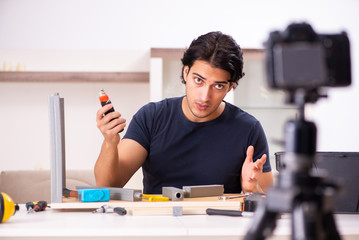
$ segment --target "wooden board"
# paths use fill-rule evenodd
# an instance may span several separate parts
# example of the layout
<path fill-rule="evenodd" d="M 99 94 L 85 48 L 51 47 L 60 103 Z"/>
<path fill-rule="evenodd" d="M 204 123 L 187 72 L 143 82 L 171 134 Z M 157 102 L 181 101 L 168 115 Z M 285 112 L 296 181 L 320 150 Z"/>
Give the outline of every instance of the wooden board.
<path fill-rule="evenodd" d="M 191 214 L 206 214 L 206 209 L 209 208 L 223 209 L 236 210 L 240 210 L 243 198 L 232 199 L 224 200 L 219 200 L 217 195 L 216 197 L 188 198 L 186 198 L 182 201 L 150 202 L 146 200 L 133 202 L 129 201 L 113 200 L 108 201 L 110 202 L 79 202 L 74 198 L 64 198 L 62 203 L 51 203 L 50 205 L 52 209 L 57 210 L 75 211 L 92 210 L 99 208 L 104 205 L 108 205 L 113 208 L 118 207 L 122 207 L 126 209 L 129 215 L 173 215 L 174 207 L 180 207 L 183 215 Z"/>

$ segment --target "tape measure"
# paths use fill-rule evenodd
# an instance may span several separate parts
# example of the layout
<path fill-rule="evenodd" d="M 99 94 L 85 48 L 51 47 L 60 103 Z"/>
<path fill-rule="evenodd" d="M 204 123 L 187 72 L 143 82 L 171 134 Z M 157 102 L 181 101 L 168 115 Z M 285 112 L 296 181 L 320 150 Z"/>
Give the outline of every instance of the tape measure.
<path fill-rule="evenodd" d="M 19 210 L 19 206 L 13 202 L 13 201 L 6 193 L 0 192 L 0 223 L 2 223 L 6 221 L 12 216 L 16 213 L 17 210 Z"/>

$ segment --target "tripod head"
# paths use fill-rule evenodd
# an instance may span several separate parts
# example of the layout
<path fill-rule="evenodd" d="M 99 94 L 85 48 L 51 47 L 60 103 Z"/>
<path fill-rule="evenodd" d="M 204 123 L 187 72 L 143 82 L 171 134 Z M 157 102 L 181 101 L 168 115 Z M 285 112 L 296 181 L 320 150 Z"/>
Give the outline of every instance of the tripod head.
<path fill-rule="evenodd" d="M 347 86 L 351 84 L 351 72 L 350 49 L 349 40 L 345 32 L 338 34 L 317 34 L 309 24 L 305 23 L 292 23 L 283 32 L 277 31 L 271 32 L 268 39 L 265 43 L 267 81 L 270 87 L 288 91 L 291 95 L 295 95 L 296 90 L 302 89 L 308 93 L 313 93 L 323 86 L 338 87 L 343 86 Z M 315 94 L 313 99 L 312 97 L 311 102 L 316 101 Z"/>

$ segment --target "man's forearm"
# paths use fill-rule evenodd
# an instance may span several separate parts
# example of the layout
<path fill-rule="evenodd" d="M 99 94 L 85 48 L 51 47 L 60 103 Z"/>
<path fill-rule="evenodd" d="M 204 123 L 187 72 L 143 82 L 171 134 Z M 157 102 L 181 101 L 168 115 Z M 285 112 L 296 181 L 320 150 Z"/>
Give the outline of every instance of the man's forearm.
<path fill-rule="evenodd" d="M 122 187 L 120 185 L 119 162 L 118 153 L 118 149 L 116 145 L 103 142 L 100 154 L 95 165 L 94 171 L 95 175 L 96 183 L 97 186 L 103 186 Z"/>

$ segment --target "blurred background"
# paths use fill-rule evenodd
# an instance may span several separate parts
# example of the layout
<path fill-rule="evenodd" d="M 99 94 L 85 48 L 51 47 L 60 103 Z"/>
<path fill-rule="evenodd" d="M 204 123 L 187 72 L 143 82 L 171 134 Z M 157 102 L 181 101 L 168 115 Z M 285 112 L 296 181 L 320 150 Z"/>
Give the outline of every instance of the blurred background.
<path fill-rule="evenodd" d="M 17 170 L 49 170 L 50 163 L 48 96 L 58 92 L 65 100 L 66 168 L 92 170 L 101 148 L 102 136 L 96 125 L 96 113 L 99 108 L 98 93 L 101 88 L 105 89 L 117 110 L 121 112 L 129 124 L 134 113 L 144 104 L 167 97 L 183 95 L 184 89 L 180 81 L 180 55 L 193 39 L 210 31 L 220 31 L 233 36 L 243 49 L 261 50 L 270 32 L 276 30 L 283 30 L 292 22 L 307 22 L 320 34 L 347 32 L 351 42 L 352 82 L 351 87 L 327 89 L 329 97 L 307 107 L 307 116 L 318 125 L 318 151 L 358 151 L 359 113 L 356 106 L 359 94 L 358 78 L 359 40 L 358 15 L 359 1 L 353 0 L 300 0 L 273 0 L 269 1 L 251 0 L 183 0 L 179 1 L 165 0 L 0 0 L 0 171 Z M 227 100 L 249 112 L 261 121 L 269 140 L 272 165 L 274 170 L 273 153 L 284 150 L 275 140 L 283 140 L 283 127 L 286 120 L 295 117 L 296 109 L 284 103 L 282 92 L 267 89 L 263 66 L 263 55 L 254 50 L 245 54 L 245 76 L 233 93 L 229 94 Z M 36 79 L 34 72 L 123 73 L 146 73 L 138 82 L 131 79 L 104 80 L 99 77 L 95 80 L 62 78 Z M 142 177 L 139 171 L 127 186 L 141 186 Z M 154 54 L 155 50 L 166 49 L 159 54 Z M 167 54 L 173 48 L 177 54 Z M 26 75 L 6 75 L 13 72 Z"/>

